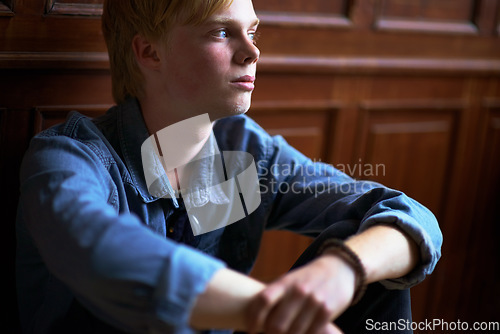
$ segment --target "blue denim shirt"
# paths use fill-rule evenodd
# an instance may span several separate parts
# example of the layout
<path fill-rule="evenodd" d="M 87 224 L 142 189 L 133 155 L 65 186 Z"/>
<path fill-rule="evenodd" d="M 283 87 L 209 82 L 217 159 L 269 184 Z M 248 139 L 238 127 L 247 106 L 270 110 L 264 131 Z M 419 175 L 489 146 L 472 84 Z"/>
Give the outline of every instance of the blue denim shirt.
<path fill-rule="evenodd" d="M 92 120 L 76 112 L 70 114 L 65 123 L 46 130 L 33 138 L 20 170 L 21 192 L 17 224 L 18 245 L 17 258 L 17 276 L 21 321 L 25 331 L 41 333 L 66 326 L 73 321 L 73 326 L 88 326 L 79 317 L 69 315 L 88 312 L 116 328 L 134 333 L 192 333 L 187 324 L 193 303 L 216 271 L 225 266 L 243 273 L 250 271 L 257 255 L 262 234 L 265 229 L 285 229 L 315 238 L 326 230 L 343 239 L 377 224 L 393 224 L 408 234 L 420 247 L 421 263 L 405 277 L 382 282 L 387 288 L 408 288 L 423 280 L 434 268 L 440 256 L 442 236 L 435 218 L 428 210 L 402 193 L 372 182 L 354 180 L 330 165 L 312 161 L 290 146 L 279 136 L 271 137 L 247 116 L 234 116 L 219 120 L 214 124 L 214 133 L 220 149 L 226 151 L 246 151 L 255 158 L 260 183 L 261 203 L 257 210 L 238 222 L 208 233 L 194 236 L 181 199 L 176 207 L 171 199 L 153 197 L 148 191 L 141 159 L 141 146 L 149 136 L 137 100 L 131 99 L 125 103 L 112 108 L 103 116 Z M 77 313 L 75 305 L 84 305 Z"/>

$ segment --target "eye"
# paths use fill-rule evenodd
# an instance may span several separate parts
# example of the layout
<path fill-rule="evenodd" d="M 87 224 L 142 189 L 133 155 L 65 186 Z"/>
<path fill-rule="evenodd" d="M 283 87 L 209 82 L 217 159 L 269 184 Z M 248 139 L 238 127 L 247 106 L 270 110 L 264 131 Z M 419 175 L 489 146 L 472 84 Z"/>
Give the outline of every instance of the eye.
<path fill-rule="evenodd" d="M 251 32 L 249 32 L 248 35 L 250 39 L 251 40 L 252 40 L 254 44 L 256 43 L 258 38 L 259 38 L 259 33 L 255 31 Z"/>
<path fill-rule="evenodd" d="M 213 36 L 220 39 L 224 39 L 228 37 L 228 33 L 225 29 L 221 29 L 216 31 L 213 33 Z"/>

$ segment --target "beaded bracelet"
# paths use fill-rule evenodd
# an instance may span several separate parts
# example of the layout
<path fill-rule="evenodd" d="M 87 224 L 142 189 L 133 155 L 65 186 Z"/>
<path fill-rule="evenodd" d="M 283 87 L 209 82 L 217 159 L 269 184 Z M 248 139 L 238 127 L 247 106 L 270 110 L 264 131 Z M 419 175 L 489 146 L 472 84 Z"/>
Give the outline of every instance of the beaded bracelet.
<path fill-rule="evenodd" d="M 355 288 L 351 305 L 357 304 L 363 296 L 366 290 L 367 285 L 366 282 L 366 273 L 361 261 L 356 253 L 349 248 L 342 240 L 336 239 L 328 239 L 322 246 L 319 250 L 318 254 L 326 253 L 338 255 L 342 259 L 354 270 L 356 279 Z"/>

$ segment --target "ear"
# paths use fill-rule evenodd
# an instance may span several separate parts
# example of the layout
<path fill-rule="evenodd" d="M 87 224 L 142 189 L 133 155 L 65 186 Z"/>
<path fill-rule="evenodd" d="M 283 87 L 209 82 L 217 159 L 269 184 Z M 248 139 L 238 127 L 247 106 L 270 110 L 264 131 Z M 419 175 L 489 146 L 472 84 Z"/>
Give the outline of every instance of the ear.
<path fill-rule="evenodd" d="M 149 69 L 153 70 L 157 70 L 160 65 L 160 59 L 158 47 L 158 43 L 152 43 L 141 35 L 137 34 L 132 41 L 132 46 L 135 57 L 138 63 L 143 66 Z"/>

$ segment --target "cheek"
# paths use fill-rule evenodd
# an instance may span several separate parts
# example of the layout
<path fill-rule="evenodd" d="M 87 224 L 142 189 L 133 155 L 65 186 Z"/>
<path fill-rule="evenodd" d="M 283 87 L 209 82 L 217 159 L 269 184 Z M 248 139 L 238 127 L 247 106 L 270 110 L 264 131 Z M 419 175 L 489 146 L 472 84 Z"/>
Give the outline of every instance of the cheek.
<path fill-rule="evenodd" d="M 174 85 L 180 89 L 180 93 L 186 97 L 191 98 L 202 93 L 212 87 L 215 88 L 223 80 L 225 80 L 225 69 L 224 65 L 227 58 L 226 54 L 219 50 L 201 50 L 186 50 L 186 52 L 180 53 L 175 62 L 175 66 L 171 66 L 171 72 Z"/>

